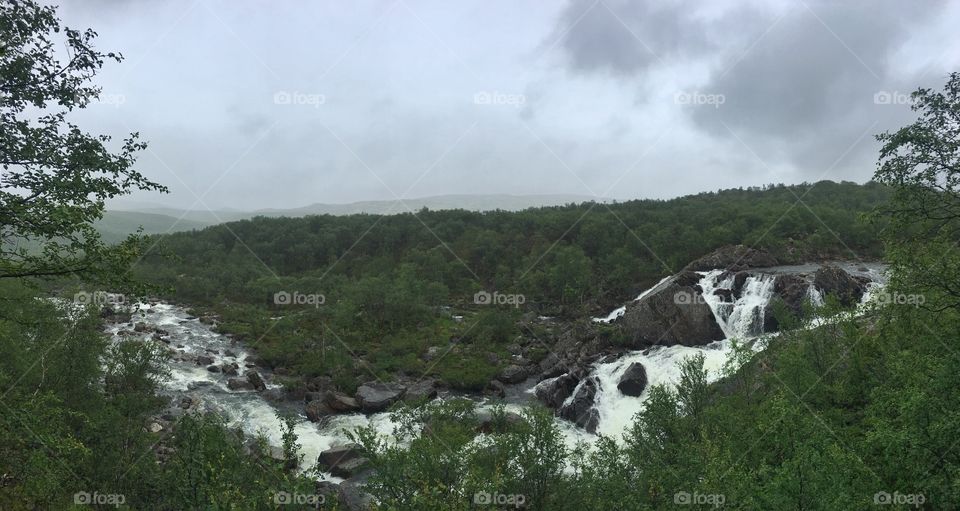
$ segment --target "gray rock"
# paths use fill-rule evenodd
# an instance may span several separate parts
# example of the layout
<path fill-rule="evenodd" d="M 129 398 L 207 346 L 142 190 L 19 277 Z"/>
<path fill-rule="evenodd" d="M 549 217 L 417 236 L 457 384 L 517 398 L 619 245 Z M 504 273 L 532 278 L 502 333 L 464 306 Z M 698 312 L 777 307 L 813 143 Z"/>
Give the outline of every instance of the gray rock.
<path fill-rule="evenodd" d="M 236 391 L 240 391 L 253 390 L 253 385 L 248 381 L 243 379 L 237 378 L 230 378 L 227 383 L 227 387 L 231 390 Z"/>
<path fill-rule="evenodd" d="M 599 422 L 599 414 L 594 405 L 595 396 L 598 388 L 598 383 L 596 379 L 592 377 L 588 379 L 576 390 L 570 403 L 560 408 L 559 413 L 560 416 L 576 424 L 591 433 L 595 433 Z"/>
<path fill-rule="evenodd" d="M 865 291 L 865 285 L 859 280 L 853 277 L 843 269 L 833 265 L 825 264 L 816 271 L 813 284 L 823 295 L 832 295 L 836 297 L 843 306 L 850 306 L 859 302 Z"/>
<path fill-rule="evenodd" d="M 360 409 L 356 400 L 342 393 L 334 391 L 329 391 L 324 394 L 323 399 L 324 403 L 331 409 L 336 412 L 354 412 Z"/>
<path fill-rule="evenodd" d="M 664 285 L 641 300 L 628 305 L 626 312 L 620 322 L 620 327 L 630 342 L 630 346 L 637 349 L 655 345 L 672 345 L 679 344 L 689 346 L 704 345 L 724 338 L 724 334 L 710 308 L 706 303 L 698 286 L 681 285 L 675 280 Z"/>
<path fill-rule="evenodd" d="M 319 422 L 327 416 L 332 414 L 333 412 L 326 404 L 321 401 L 312 401 L 305 404 L 305 413 L 308 419 L 312 422 Z"/>
<path fill-rule="evenodd" d="M 741 245 L 731 245 L 722 247 L 688 264 L 683 270 L 696 271 L 707 271 L 717 269 L 724 269 L 736 271 L 754 268 L 761 268 L 774 266 L 778 264 L 775 258 L 765 251 L 752 248 Z"/>
<path fill-rule="evenodd" d="M 512 384 L 523 382 L 529 374 L 529 372 L 527 368 L 523 366 L 515 364 L 511 364 L 502 370 L 498 376 L 497 379 L 505 383 Z"/>
<path fill-rule="evenodd" d="M 363 457 L 359 457 L 339 463 L 331 468 L 330 472 L 334 477 L 349 478 L 358 475 L 369 468 L 369 460 Z"/>
<path fill-rule="evenodd" d="M 362 411 L 366 413 L 374 413 L 384 411 L 392 404 L 401 398 L 404 394 L 405 388 L 401 386 L 388 384 L 377 382 L 369 382 L 360 386 L 357 391 L 355 397 Z"/>
<path fill-rule="evenodd" d="M 552 409 L 558 409 L 563 403 L 572 393 L 581 379 L 572 373 L 568 373 L 555 378 L 550 381 L 544 381 L 536 387 L 535 394 L 539 400 Z"/>
<path fill-rule="evenodd" d="M 214 364 L 214 358 L 210 356 L 206 355 L 198 355 L 195 360 L 196 364 L 200 366 L 208 366 Z"/>
<path fill-rule="evenodd" d="M 433 399 L 437 397 L 438 393 L 435 380 L 428 379 L 420 381 L 408 386 L 404 394 L 403 399 L 406 402 L 414 404 L 419 404 Z"/>
<path fill-rule="evenodd" d="M 247 380 L 255 390 L 259 391 L 263 391 L 266 389 L 266 385 L 262 377 L 256 371 L 251 371 L 246 373 Z"/>
<path fill-rule="evenodd" d="M 633 362 L 627 369 L 621 378 L 617 386 L 620 391 L 625 395 L 636 397 L 640 396 L 646 387 L 648 381 L 644 366 L 638 362 Z"/>
<path fill-rule="evenodd" d="M 363 453 L 359 445 L 354 443 L 332 447 L 320 453 L 317 460 L 318 467 L 323 471 L 328 472 L 334 467 L 343 463 L 356 459 L 361 458 Z"/>

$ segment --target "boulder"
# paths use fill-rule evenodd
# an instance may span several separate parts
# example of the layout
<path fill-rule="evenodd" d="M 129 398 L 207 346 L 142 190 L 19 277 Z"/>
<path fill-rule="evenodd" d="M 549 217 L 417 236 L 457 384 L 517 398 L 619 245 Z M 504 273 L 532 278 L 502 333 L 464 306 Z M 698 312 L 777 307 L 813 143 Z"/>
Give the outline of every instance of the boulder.
<path fill-rule="evenodd" d="M 334 391 L 328 391 L 323 396 L 323 402 L 332 410 L 336 412 L 354 412 L 360 409 L 356 400 L 342 393 Z"/>
<path fill-rule="evenodd" d="M 364 490 L 364 486 L 369 475 L 369 472 L 346 480 L 339 485 L 337 497 L 339 505 L 344 507 L 347 511 L 368 511 L 373 509 L 374 501 L 374 497 Z"/>
<path fill-rule="evenodd" d="M 630 343 L 630 347 L 637 349 L 655 345 L 672 345 L 679 344 L 687 346 L 704 345 L 725 337 L 710 307 L 706 304 L 699 287 L 683 286 L 672 280 L 638 301 L 629 304 L 619 326 Z"/>
<path fill-rule="evenodd" d="M 628 396 L 639 397 L 646 387 L 648 382 L 646 372 L 644 366 L 638 362 L 633 362 L 627 369 L 618 383 L 617 387 L 623 394 Z"/>
<path fill-rule="evenodd" d="M 786 308 L 788 312 L 796 316 L 802 313 L 803 305 L 809 297 L 809 282 L 803 274 L 784 274 L 777 276 L 774 285 L 774 297 L 764 309 L 763 332 L 771 332 L 779 330 L 779 324 L 774 314 L 777 303 L 782 303 Z"/>
<path fill-rule="evenodd" d="M 209 372 L 213 373 L 217 373 L 221 372 L 221 368 L 215 365 L 211 365 L 206 368 Z"/>
<path fill-rule="evenodd" d="M 775 258 L 765 251 L 752 248 L 741 245 L 728 245 L 720 248 L 688 264 L 683 270 L 696 271 L 707 271 L 717 269 L 725 269 L 734 271 L 775 266 L 778 264 Z"/>
<path fill-rule="evenodd" d="M 834 265 L 824 264 L 815 272 L 813 284 L 823 295 L 832 295 L 836 297 L 843 306 L 850 306 L 859 303 L 865 291 L 865 286 L 863 282 L 853 277 L 843 269 Z"/>
<path fill-rule="evenodd" d="M 581 383 L 575 391 L 573 397 L 570 402 L 559 409 L 559 416 L 576 424 L 591 433 L 595 433 L 599 423 L 599 414 L 594 405 L 594 401 L 599 384 L 595 378 L 591 377 Z"/>
<path fill-rule="evenodd" d="M 487 393 L 500 398 L 504 398 L 506 395 L 506 388 L 503 383 L 497 380 L 491 380 L 487 385 L 485 390 Z"/>
<path fill-rule="evenodd" d="M 317 460 L 318 467 L 323 471 L 328 472 L 336 466 L 352 460 L 362 458 L 362 451 L 359 445 L 354 443 L 332 447 L 320 453 Z"/>
<path fill-rule="evenodd" d="M 227 384 L 227 386 L 230 390 L 237 391 L 253 390 L 253 385 L 248 381 L 243 379 L 237 378 L 229 378 Z"/>
<path fill-rule="evenodd" d="M 526 379 L 529 373 L 526 367 L 515 364 L 511 364 L 502 370 L 497 377 L 498 380 L 508 384 L 514 384 L 522 382 Z"/>
<path fill-rule="evenodd" d="M 238 364 L 234 362 L 235 363 L 223 364 L 221 367 L 222 372 L 227 375 L 232 376 L 237 376 L 239 373 L 239 368 Z"/>
<path fill-rule="evenodd" d="M 360 386 L 357 390 L 355 398 L 362 411 L 366 413 L 374 413 L 384 411 L 392 404 L 401 398 L 405 392 L 405 388 L 401 386 L 388 384 L 377 382 L 369 382 Z"/>
<path fill-rule="evenodd" d="M 550 408 L 555 409 L 559 408 L 572 393 L 581 379 L 571 373 L 567 373 L 551 380 L 546 380 L 537 385 L 535 389 L 535 394 L 540 401 Z"/>
<path fill-rule="evenodd" d="M 266 385 L 264 381 L 261 376 L 256 371 L 250 371 L 246 373 L 247 380 L 255 390 L 260 391 L 266 390 Z"/>
<path fill-rule="evenodd" d="M 195 361 L 198 366 L 208 366 L 213 364 L 215 359 L 213 357 L 206 355 L 198 355 L 195 360 Z"/>
<path fill-rule="evenodd" d="M 305 404 L 305 413 L 308 419 L 312 422 L 319 422 L 334 412 L 322 401 L 311 401 Z"/>
<path fill-rule="evenodd" d="M 438 393 L 435 380 L 427 379 L 418 382 L 408 386 L 403 398 L 405 402 L 416 404 L 424 403 L 437 397 Z"/>
<path fill-rule="evenodd" d="M 735 298 L 739 298 L 742 297 L 742 293 L 745 283 L 749 276 L 749 273 L 745 271 L 740 271 L 735 274 L 733 284 L 731 290 Z"/>
<path fill-rule="evenodd" d="M 358 475 L 369 467 L 369 459 L 362 457 L 360 457 L 339 463 L 331 467 L 330 474 L 336 477 L 349 478 Z"/>

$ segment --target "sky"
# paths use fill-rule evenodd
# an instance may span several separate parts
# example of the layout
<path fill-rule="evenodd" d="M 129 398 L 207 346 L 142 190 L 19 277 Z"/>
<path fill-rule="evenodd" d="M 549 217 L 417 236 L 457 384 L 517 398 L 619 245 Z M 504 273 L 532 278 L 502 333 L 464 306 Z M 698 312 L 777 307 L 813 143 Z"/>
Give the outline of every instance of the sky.
<path fill-rule="evenodd" d="M 502 1 L 434 1 L 396 0 L 300 2 L 222 1 L 62 0 L 59 13 L 65 25 L 98 31 L 97 49 L 123 53 L 123 63 L 108 62 L 95 80 L 102 88 L 101 100 L 71 118 L 86 130 L 121 137 L 136 130 L 150 144 L 136 166 L 146 176 L 169 187 L 169 195 L 135 193 L 130 199 L 183 208 L 244 210 L 457 194 L 579 194 L 618 199 L 665 198 L 726 188 L 833 180 L 867 181 L 873 175 L 879 147 L 873 135 L 910 123 L 909 93 L 919 87 L 941 88 L 949 72 L 960 69 L 960 2 L 871 0 L 742 0 L 690 2 L 666 0 Z"/>

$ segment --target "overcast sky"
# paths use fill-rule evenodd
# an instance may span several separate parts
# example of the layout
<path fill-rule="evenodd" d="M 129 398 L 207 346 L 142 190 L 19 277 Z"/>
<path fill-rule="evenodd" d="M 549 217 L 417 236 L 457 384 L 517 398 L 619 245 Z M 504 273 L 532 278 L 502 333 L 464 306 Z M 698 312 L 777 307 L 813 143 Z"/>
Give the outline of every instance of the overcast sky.
<path fill-rule="evenodd" d="M 417 197 L 450 193 L 583 194 L 621 199 L 664 198 L 722 188 L 826 179 L 867 181 L 874 171 L 877 148 L 873 135 L 911 120 L 906 94 L 919 86 L 941 87 L 948 72 L 960 68 L 960 2 L 857 0 L 850 1 L 752 0 L 714 2 L 642 1 L 353 1 L 295 2 L 213 1 L 61 1 L 61 16 L 68 27 L 96 29 L 99 49 L 123 52 L 124 63 L 109 63 L 98 78 L 104 97 L 74 119 L 88 130 L 116 135 L 138 130 L 151 146 L 139 159 L 139 170 L 172 190 L 168 196 L 137 194 L 133 199 L 183 207 L 248 209 Z"/>

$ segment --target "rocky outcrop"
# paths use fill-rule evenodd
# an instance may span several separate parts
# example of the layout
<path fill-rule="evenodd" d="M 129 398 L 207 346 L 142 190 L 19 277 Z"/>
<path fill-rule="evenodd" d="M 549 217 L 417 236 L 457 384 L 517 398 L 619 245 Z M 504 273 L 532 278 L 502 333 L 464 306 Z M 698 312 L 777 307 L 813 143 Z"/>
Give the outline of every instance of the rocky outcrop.
<path fill-rule="evenodd" d="M 731 245 L 722 247 L 688 264 L 684 269 L 688 271 L 707 271 L 717 269 L 724 269 L 732 271 L 739 271 L 754 268 L 762 268 L 776 266 L 779 262 L 767 252 L 742 245 Z"/>
<path fill-rule="evenodd" d="M 262 392 L 262 391 L 266 390 L 266 385 L 263 379 L 260 374 L 254 371 L 250 371 L 246 373 L 247 380 L 255 390 Z"/>
<path fill-rule="evenodd" d="M 617 387 L 624 395 L 638 397 L 642 394 L 647 385 L 648 380 L 644 366 L 638 362 L 633 362 L 627 369 L 618 383 Z"/>
<path fill-rule="evenodd" d="M 599 423 L 599 414 L 594 406 L 594 402 L 598 387 L 598 382 L 595 378 L 591 377 L 581 383 L 575 391 L 570 402 L 562 406 L 558 412 L 559 416 L 568 420 L 576 424 L 591 433 L 595 433 Z"/>
<path fill-rule="evenodd" d="M 378 382 L 370 382 L 362 385 L 358 388 L 355 397 L 358 404 L 364 413 L 374 413 L 384 411 L 392 404 L 403 397 L 406 389 L 403 386 L 387 384 Z"/>
<path fill-rule="evenodd" d="M 547 381 L 541 382 L 535 389 L 535 394 L 539 400 L 552 409 L 558 409 L 573 392 L 581 379 L 572 373 L 568 373 Z"/>
<path fill-rule="evenodd" d="M 824 264 L 815 272 L 813 284 L 823 295 L 832 295 L 836 297 L 842 305 L 848 306 L 859 303 L 865 291 L 866 287 L 864 283 L 837 266 Z"/>
<path fill-rule="evenodd" d="M 641 299 L 628 305 L 625 313 L 619 324 L 630 343 L 630 347 L 638 349 L 655 345 L 675 345 L 698 346 L 722 339 L 724 335 L 710 308 L 703 299 L 702 291 L 698 285 L 690 283 L 691 279 L 688 274 L 682 274 Z"/>

